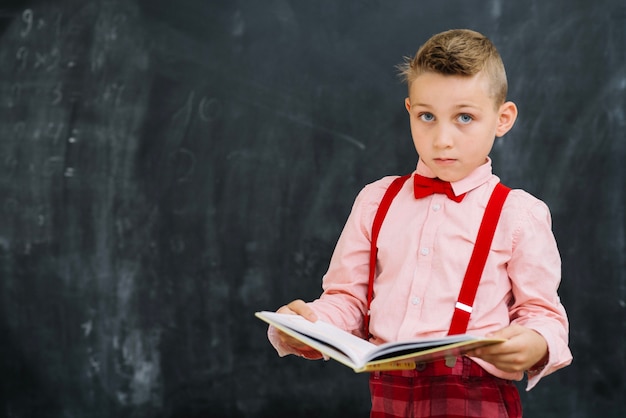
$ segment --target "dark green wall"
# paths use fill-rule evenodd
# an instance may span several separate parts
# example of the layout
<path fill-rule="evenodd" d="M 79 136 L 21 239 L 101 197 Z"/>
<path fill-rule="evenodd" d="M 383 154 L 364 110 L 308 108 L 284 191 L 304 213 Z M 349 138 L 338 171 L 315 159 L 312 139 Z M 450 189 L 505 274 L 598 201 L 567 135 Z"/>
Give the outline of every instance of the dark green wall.
<path fill-rule="evenodd" d="M 625 46 L 626 8 L 622 1 L 379 1 L 52 0 L 1 2 L 0 15 L 0 417 L 335 417 L 368 416 L 367 379 L 337 364 L 278 358 L 266 339 L 264 325 L 253 317 L 255 310 L 274 309 L 296 297 L 311 299 L 319 295 L 321 278 L 356 194 L 363 185 L 385 175 L 410 173 L 416 161 L 403 102 L 405 91 L 393 68 L 435 32 L 466 26 L 487 34 L 501 51 L 509 75 L 510 95 L 521 111 L 516 127 L 493 149 L 494 169 L 508 186 L 524 188 L 549 203 L 563 260 L 562 299 L 570 316 L 573 365 L 541 382 L 532 392 L 522 394 L 527 417 L 625 417 L 626 368 L 626 231 Z"/>

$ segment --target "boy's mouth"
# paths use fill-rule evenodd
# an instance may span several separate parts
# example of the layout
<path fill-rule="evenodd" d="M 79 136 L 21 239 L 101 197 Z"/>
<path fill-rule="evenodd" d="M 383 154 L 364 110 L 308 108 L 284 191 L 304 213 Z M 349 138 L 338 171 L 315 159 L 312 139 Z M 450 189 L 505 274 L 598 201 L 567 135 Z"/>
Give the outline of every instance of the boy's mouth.
<path fill-rule="evenodd" d="M 456 162 L 456 159 L 448 158 L 436 158 L 434 159 L 435 163 L 443 165 L 448 165 L 453 163 Z"/>

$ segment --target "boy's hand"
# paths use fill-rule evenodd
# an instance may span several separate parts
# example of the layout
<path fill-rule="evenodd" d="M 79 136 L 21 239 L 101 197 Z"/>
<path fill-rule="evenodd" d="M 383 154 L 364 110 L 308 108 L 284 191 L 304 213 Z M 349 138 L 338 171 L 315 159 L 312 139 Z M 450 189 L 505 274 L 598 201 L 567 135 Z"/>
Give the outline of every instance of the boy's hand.
<path fill-rule="evenodd" d="M 295 300 L 286 305 L 280 308 L 277 312 L 279 313 L 299 315 L 303 317 L 312 322 L 316 322 L 318 318 L 314 312 L 304 301 L 300 300 Z"/>
<path fill-rule="evenodd" d="M 488 337 L 508 339 L 502 343 L 476 349 L 467 353 L 467 355 L 479 358 L 492 364 L 502 371 L 509 372 L 517 372 L 529 370 L 541 362 L 547 360 L 548 352 L 547 344 L 544 338 L 538 332 L 520 325 L 513 324 L 498 331 L 487 335 Z"/>
<path fill-rule="evenodd" d="M 277 310 L 277 313 L 299 315 L 312 322 L 317 321 L 317 317 L 313 310 L 302 300 L 295 300 Z M 307 345 L 292 337 L 278 330 L 277 329 L 281 342 L 300 352 L 301 355 L 306 358 L 313 359 L 321 358 L 322 354 L 318 351 L 313 349 Z"/>

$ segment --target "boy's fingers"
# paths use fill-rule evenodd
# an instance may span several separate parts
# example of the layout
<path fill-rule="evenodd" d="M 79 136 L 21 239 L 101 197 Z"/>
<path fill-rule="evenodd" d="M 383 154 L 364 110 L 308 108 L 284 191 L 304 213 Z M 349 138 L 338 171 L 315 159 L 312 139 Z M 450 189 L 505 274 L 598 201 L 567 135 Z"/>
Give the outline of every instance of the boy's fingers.
<path fill-rule="evenodd" d="M 295 300 L 287 305 L 287 308 L 292 311 L 292 312 L 301 316 L 312 322 L 317 321 L 317 316 L 313 310 L 302 300 Z"/>
<path fill-rule="evenodd" d="M 277 313 L 299 315 L 312 322 L 317 321 L 317 316 L 313 310 L 302 300 L 295 300 L 277 310 Z"/>
<path fill-rule="evenodd" d="M 510 339 L 518 335 L 523 332 L 523 328 L 518 325 L 510 325 L 497 331 L 487 334 L 488 337 Z"/>
<path fill-rule="evenodd" d="M 302 300 L 295 300 L 277 310 L 277 313 L 295 315 L 299 315 L 310 321 L 315 322 L 317 317 L 313 310 Z M 298 340 L 281 331 L 278 331 L 279 337 L 283 343 L 288 345 L 300 351 L 301 356 L 313 359 L 318 358 L 322 355 L 318 351 L 312 348 Z"/>

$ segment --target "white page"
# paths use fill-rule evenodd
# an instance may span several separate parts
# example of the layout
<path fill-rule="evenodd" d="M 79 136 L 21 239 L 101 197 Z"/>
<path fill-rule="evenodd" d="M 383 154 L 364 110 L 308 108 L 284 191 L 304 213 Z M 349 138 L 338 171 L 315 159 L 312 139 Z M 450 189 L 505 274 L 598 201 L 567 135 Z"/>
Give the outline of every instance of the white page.
<path fill-rule="evenodd" d="M 361 360 L 366 357 L 368 353 L 377 348 L 377 346 L 352 334 L 320 320 L 312 322 L 298 315 L 290 315 L 264 311 L 259 314 L 267 318 L 297 331 L 301 330 L 312 337 L 335 347 L 350 357 L 359 365 L 365 363 Z"/>

